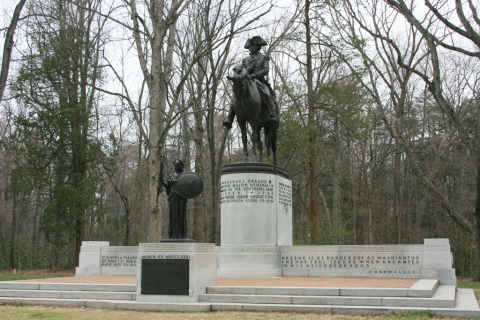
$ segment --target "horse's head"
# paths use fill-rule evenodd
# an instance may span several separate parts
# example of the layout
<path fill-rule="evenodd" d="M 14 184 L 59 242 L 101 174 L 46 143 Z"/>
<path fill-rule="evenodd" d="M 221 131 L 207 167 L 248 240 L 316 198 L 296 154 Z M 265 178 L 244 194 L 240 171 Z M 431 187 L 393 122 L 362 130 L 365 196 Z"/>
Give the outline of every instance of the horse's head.
<path fill-rule="evenodd" d="M 237 64 L 239 65 L 235 65 L 232 69 L 234 71 L 234 75 L 232 76 L 227 76 L 227 79 L 232 80 L 244 80 L 248 73 L 247 72 L 247 71 L 242 64 Z"/>

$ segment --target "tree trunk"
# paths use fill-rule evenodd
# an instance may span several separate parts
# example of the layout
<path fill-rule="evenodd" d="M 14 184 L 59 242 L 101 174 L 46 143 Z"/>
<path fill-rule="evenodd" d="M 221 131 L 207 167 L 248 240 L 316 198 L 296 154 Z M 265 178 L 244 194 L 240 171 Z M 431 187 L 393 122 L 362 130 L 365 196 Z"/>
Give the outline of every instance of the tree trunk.
<path fill-rule="evenodd" d="M 205 150 L 204 145 L 204 135 L 202 102 L 204 101 L 201 96 L 203 82 L 205 77 L 204 68 L 201 64 L 203 62 L 199 62 L 197 69 L 197 84 L 196 91 L 197 95 L 193 104 L 195 127 L 195 172 L 203 178 L 205 174 L 204 169 L 204 154 Z M 200 242 L 205 242 L 205 235 L 203 232 L 204 225 L 206 221 L 205 201 L 206 197 L 204 195 L 194 199 L 193 224 L 193 239 L 194 239 Z"/>
<path fill-rule="evenodd" d="M 310 1 L 305 1 L 305 18 L 304 22 L 306 34 L 306 57 L 307 61 L 306 65 L 307 73 L 307 92 L 308 114 L 309 146 L 308 145 L 309 158 L 308 162 L 309 174 L 309 228 L 312 244 L 317 244 L 319 239 L 319 231 L 318 212 L 316 194 L 316 163 L 315 154 L 316 146 L 315 123 L 315 119 L 313 95 L 313 82 L 312 59 L 311 47 L 312 47 L 311 39 L 309 11 L 310 9 Z"/>
<path fill-rule="evenodd" d="M 11 21 L 10 25 L 5 36 L 5 40 L 3 53 L 2 66 L 0 74 L 0 101 L 2 101 L 5 88 L 6 88 L 6 84 L 8 76 L 11 58 L 14 42 L 14 35 L 17 24 L 21 11 L 23 7 L 27 0 L 20 0 L 15 9 Z"/>
<path fill-rule="evenodd" d="M 474 225 L 475 229 L 474 236 L 476 248 L 476 264 L 475 281 L 480 281 L 480 157 L 477 156 L 477 166 L 476 189 L 476 196 L 475 217 L 475 221 Z"/>
<path fill-rule="evenodd" d="M 176 31 L 176 20 L 169 25 L 167 44 L 165 59 L 162 58 L 162 37 L 158 36 L 154 37 L 152 44 L 152 73 L 150 77 L 151 81 L 147 81 L 150 94 L 150 119 L 149 123 L 150 131 L 149 141 L 148 174 L 148 179 L 149 211 L 150 213 L 147 238 L 148 242 L 160 242 L 162 235 L 162 230 L 163 224 L 162 217 L 162 213 L 157 203 L 157 175 L 159 171 L 159 166 L 164 158 L 164 142 L 166 138 L 166 120 L 165 115 L 167 99 L 167 85 L 170 80 L 172 65 Z M 154 24 L 155 34 L 161 34 L 164 30 L 163 19 L 159 18 Z M 173 1 L 171 5 L 174 7 L 179 1 Z"/>
<path fill-rule="evenodd" d="M 17 203 L 15 195 L 13 198 L 12 213 L 12 226 L 11 239 L 10 262 L 10 266 L 13 270 L 15 267 L 15 258 L 16 244 L 15 240 L 16 240 L 17 219 L 16 209 Z"/>
<path fill-rule="evenodd" d="M 334 158 L 334 172 L 332 178 L 333 193 L 332 214 L 332 218 L 334 222 L 333 229 L 334 234 L 332 235 L 335 242 L 335 244 L 341 244 L 341 236 L 343 227 L 342 223 L 341 200 L 342 202 L 341 194 L 341 190 L 340 183 L 342 176 L 341 160 L 343 152 L 342 143 L 340 135 L 339 120 L 337 115 L 334 121 L 334 135 L 335 139 Z"/>

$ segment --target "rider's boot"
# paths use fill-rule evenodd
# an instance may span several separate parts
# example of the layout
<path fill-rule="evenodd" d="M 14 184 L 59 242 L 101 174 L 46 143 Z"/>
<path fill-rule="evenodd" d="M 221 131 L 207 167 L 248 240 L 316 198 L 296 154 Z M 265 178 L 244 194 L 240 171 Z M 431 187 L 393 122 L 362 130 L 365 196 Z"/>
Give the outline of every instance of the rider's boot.
<path fill-rule="evenodd" d="M 230 108 L 229 112 L 227 116 L 223 121 L 222 125 L 226 127 L 227 129 L 231 129 L 232 127 L 233 122 L 235 115 L 235 113 L 233 107 L 233 103 L 230 107 Z"/>
<path fill-rule="evenodd" d="M 277 123 L 275 108 L 275 102 L 271 96 L 270 95 L 267 99 L 268 103 L 267 104 L 270 114 L 269 123 L 270 125 L 275 126 Z"/>

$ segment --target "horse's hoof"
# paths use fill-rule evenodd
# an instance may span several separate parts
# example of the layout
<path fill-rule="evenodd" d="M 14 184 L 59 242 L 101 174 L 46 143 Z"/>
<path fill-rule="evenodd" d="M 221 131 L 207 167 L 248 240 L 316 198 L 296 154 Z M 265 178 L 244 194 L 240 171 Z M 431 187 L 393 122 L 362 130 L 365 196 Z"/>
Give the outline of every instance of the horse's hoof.
<path fill-rule="evenodd" d="M 250 162 L 257 162 L 257 161 L 256 157 L 252 156 L 250 160 Z"/>
<path fill-rule="evenodd" d="M 247 157 L 244 157 L 242 160 L 243 163 L 248 163 L 249 161 Z"/>

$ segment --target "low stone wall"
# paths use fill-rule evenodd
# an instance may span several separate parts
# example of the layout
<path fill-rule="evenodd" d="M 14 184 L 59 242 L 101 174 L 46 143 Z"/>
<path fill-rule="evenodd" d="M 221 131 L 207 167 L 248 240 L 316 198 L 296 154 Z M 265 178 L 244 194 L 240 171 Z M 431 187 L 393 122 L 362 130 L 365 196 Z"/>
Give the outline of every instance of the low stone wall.
<path fill-rule="evenodd" d="M 76 269 L 75 276 L 96 275 L 137 275 L 137 259 L 139 250 L 139 246 L 109 246 L 109 241 L 83 241 L 80 254 L 79 265 Z"/>
<path fill-rule="evenodd" d="M 349 245 L 341 246 L 293 246 L 280 248 L 281 264 L 283 271 L 283 276 L 294 276 L 347 277 L 396 278 L 410 278 L 439 279 L 441 284 L 456 284 L 455 269 L 453 269 L 453 259 L 448 239 L 425 239 L 423 245 L 361 245 L 353 246 Z"/>
<path fill-rule="evenodd" d="M 252 268 L 256 266 L 248 277 L 263 277 L 268 276 L 261 267 L 254 264 L 258 261 L 264 264 L 263 260 L 268 259 L 268 270 L 278 269 L 278 275 L 288 276 L 319 277 L 346 277 L 438 279 L 441 284 L 456 285 L 455 269 L 453 269 L 453 259 L 448 239 L 425 239 L 423 245 L 376 245 L 302 246 L 281 246 L 279 252 L 273 248 L 266 248 L 254 251 L 236 247 L 228 248 L 217 247 L 219 277 L 228 275 L 219 271 L 229 271 L 228 276 L 234 277 L 236 272 L 240 273 L 246 269 L 237 263 L 232 263 L 232 257 L 239 261 L 243 261 Z M 76 276 L 91 275 L 137 275 L 137 265 L 138 247 L 110 246 L 108 241 L 83 241 L 80 256 L 80 265 L 76 270 Z"/>

